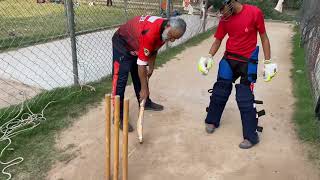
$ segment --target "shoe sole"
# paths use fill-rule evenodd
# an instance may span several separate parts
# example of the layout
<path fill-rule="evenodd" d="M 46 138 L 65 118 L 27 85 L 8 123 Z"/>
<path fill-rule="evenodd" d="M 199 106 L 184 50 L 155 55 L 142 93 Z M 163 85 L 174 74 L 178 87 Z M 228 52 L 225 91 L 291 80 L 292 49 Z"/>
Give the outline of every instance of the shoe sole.
<path fill-rule="evenodd" d="M 143 110 L 152 111 L 163 111 L 165 109 L 154 109 L 146 108 Z"/>
<path fill-rule="evenodd" d="M 206 129 L 206 132 L 209 134 L 213 134 L 215 130 L 216 129 L 210 130 Z"/>
<path fill-rule="evenodd" d="M 241 145 L 240 143 L 239 148 L 244 149 L 249 149 L 253 147 L 259 143 L 258 141 L 256 144 L 252 144 L 251 146 L 241 146 Z"/>

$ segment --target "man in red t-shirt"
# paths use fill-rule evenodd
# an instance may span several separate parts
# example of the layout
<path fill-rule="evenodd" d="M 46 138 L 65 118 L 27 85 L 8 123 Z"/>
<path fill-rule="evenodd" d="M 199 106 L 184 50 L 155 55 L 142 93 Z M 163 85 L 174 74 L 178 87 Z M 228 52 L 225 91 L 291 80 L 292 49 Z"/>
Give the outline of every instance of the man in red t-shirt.
<path fill-rule="evenodd" d="M 270 43 L 266 31 L 263 14 L 261 10 L 254 6 L 245 4 L 243 5 L 236 0 L 216 0 L 213 5 L 220 10 L 222 16 L 215 34 L 215 40 L 211 48 L 208 56 L 200 59 L 198 66 L 200 72 L 207 74 L 213 63 L 213 57 L 218 50 L 224 37 L 228 35 L 225 54 L 219 64 L 219 68 L 217 81 L 211 90 L 210 104 L 207 110 L 208 114 L 205 120 L 207 133 L 213 133 L 215 129 L 219 127 L 222 114 L 232 90 L 232 85 L 240 76 L 240 84 L 236 84 L 236 98 L 241 115 L 243 130 L 243 136 L 244 140 L 240 143 L 239 147 L 245 149 L 250 148 L 259 142 L 259 138 L 257 133 L 258 125 L 257 112 L 255 106 L 255 102 L 253 92 L 253 83 L 255 83 L 257 78 L 257 69 L 259 48 L 257 45 L 257 34 L 259 33 L 261 40 L 265 58 L 264 64 L 271 63 Z"/>
<path fill-rule="evenodd" d="M 137 16 L 124 23 L 126 24 L 121 25 L 112 38 L 113 52 L 113 83 L 112 90 L 113 96 L 118 95 L 120 96 L 120 127 L 122 130 L 123 110 L 123 102 L 125 90 L 129 74 L 130 72 L 138 102 L 146 99 L 145 110 L 149 110 L 162 111 L 163 106 L 155 103 L 150 100 L 149 95 L 148 78 L 150 78 L 153 72 L 155 60 L 159 49 L 168 41 L 174 42 L 177 39 L 182 37 L 186 30 L 186 24 L 184 20 L 180 18 L 167 19 L 155 16 Z M 132 127 L 129 123 L 129 132 L 133 131 Z"/>

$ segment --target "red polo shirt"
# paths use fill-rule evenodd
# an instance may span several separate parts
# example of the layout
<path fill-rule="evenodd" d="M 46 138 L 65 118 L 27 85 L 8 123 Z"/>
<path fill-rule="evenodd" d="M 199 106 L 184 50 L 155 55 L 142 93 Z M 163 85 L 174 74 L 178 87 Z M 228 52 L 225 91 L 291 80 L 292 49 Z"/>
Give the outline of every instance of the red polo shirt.
<path fill-rule="evenodd" d="M 257 45 L 257 32 L 263 34 L 266 32 L 264 20 L 264 16 L 261 10 L 255 6 L 244 4 L 242 10 L 237 14 L 233 15 L 227 20 L 222 20 L 220 21 L 216 32 L 214 37 L 220 40 L 224 38 L 227 33 L 229 37 L 227 41 L 226 47 L 226 51 L 243 56 L 250 59 L 251 54 L 255 49 Z"/>
<path fill-rule="evenodd" d="M 162 39 L 161 35 L 164 28 L 164 23 L 166 19 L 161 17 L 153 16 L 137 16 L 125 23 L 126 24 L 121 25 L 118 31 L 120 36 L 126 41 L 127 45 L 127 51 L 134 51 L 138 56 L 138 64 L 142 65 L 146 65 L 150 57 L 156 53 L 161 47 L 165 43 Z"/>

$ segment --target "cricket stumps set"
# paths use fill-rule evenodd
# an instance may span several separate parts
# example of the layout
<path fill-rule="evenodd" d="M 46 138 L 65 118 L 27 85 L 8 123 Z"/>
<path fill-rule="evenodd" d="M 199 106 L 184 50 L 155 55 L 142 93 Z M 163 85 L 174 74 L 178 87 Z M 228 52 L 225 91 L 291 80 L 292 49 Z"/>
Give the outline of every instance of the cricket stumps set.
<path fill-rule="evenodd" d="M 118 180 L 119 176 L 119 132 L 120 124 L 120 96 L 113 96 L 114 105 L 113 118 L 114 116 L 113 122 L 114 126 L 113 135 L 113 158 L 111 156 L 111 120 L 112 108 L 111 104 L 112 98 L 110 94 L 106 94 L 105 97 L 105 112 L 106 116 L 105 131 L 106 141 L 105 139 L 106 145 L 106 169 L 105 180 L 111 180 L 111 176 L 113 180 Z M 122 180 L 128 180 L 128 130 L 129 108 L 129 100 L 125 98 L 123 108 L 123 128 L 122 133 L 123 131 L 122 142 Z M 143 100 L 140 105 L 140 109 L 137 124 L 137 130 L 139 143 L 142 144 L 143 140 L 143 121 L 145 100 Z M 111 175 L 111 160 L 113 159 L 113 172 Z"/>
<path fill-rule="evenodd" d="M 111 159 L 113 159 L 113 175 L 112 173 L 113 180 L 118 180 L 119 174 L 119 138 L 120 116 L 120 96 L 115 96 L 114 99 L 114 116 L 113 114 L 114 120 L 113 143 L 113 158 L 111 158 L 111 102 L 111 95 L 107 94 L 105 97 L 105 101 L 106 123 L 106 131 L 105 129 L 106 137 L 106 169 L 105 180 L 111 180 Z M 125 98 L 124 103 L 124 113 L 123 120 L 122 153 L 122 180 L 128 180 L 128 128 L 129 106 L 129 100 Z"/>

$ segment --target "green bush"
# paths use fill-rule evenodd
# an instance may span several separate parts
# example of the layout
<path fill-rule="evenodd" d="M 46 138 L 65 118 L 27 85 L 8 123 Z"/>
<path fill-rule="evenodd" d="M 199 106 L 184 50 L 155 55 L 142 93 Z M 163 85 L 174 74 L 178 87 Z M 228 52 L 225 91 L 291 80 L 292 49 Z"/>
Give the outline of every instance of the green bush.
<path fill-rule="evenodd" d="M 299 9 L 301 6 L 303 2 L 303 0 L 285 0 L 283 4 L 283 5 L 285 8 L 294 9 Z M 276 6 L 276 3 L 279 1 L 277 0 L 272 0 L 272 1 Z"/>
<path fill-rule="evenodd" d="M 284 13 L 280 13 L 275 10 L 274 9 L 274 8 L 276 4 L 271 1 L 272 2 L 268 1 L 265 0 L 261 2 L 256 0 L 240 0 L 240 2 L 253 5 L 258 7 L 262 10 L 264 14 L 266 19 L 282 20 L 289 21 L 293 20 L 296 18 L 293 16 L 291 16 Z"/>

